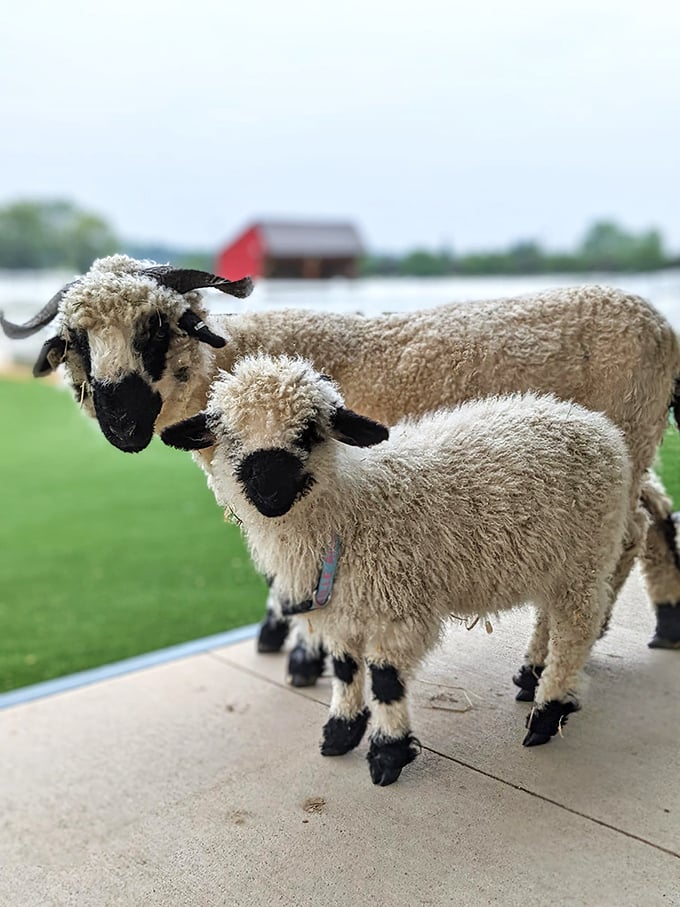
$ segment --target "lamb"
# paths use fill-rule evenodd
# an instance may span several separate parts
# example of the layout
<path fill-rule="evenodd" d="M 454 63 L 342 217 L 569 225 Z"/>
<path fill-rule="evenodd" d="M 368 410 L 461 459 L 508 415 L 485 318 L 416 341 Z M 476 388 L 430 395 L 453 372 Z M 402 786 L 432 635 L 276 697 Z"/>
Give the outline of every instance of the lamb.
<path fill-rule="evenodd" d="M 219 504 L 238 517 L 257 566 L 275 577 L 275 589 L 287 612 L 307 614 L 333 656 L 334 677 L 329 719 L 323 729 L 322 755 L 341 755 L 359 745 L 370 715 L 364 703 L 364 661 L 371 674 L 373 728 L 368 756 L 372 782 L 382 786 L 393 783 L 417 753 L 406 702 L 406 684 L 425 653 L 437 642 L 446 617 L 484 615 L 533 601 L 548 624 L 549 649 L 527 725 L 526 746 L 545 744 L 577 708 L 578 677 L 610 605 L 612 576 L 624 546 L 637 531 L 631 465 L 623 435 L 606 417 L 552 397 L 529 394 L 481 399 L 398 424 L 389 435 L 387 428 L 346 408 L 337 386 L 302 359 L 261 355 L 245 358 L 213 384 L 205 411 L 161 432 L 164 443 L 187 450 L 211 449 L 210 483 Z"/>
<path fill-rule="evenodd" d="M 634 463 L 632 481 L 653 521 L 646 539 L 642 526 L 621 559 L 613 585 L 618 591 L 638 553 L 658 617 L 654 646 L 680 647 L 680 570 L 674 518 L 667 498 L 649 471 L 673 401 L 676 421 L 680 420 L 680 370 L 680 347 L 671 327 L 646 301 L 607 287 L 562 288 L 518 298 L 444 306 L 431 310 L 372 318 L 290 310 L 209 318 L 197 289 L 210 286 L 243 297 L 251 290 L 247 280 L 233 283 L 204 272 L 171 268 L 118 255 L 95 261 L 89 272 L 66 286 L 27 325 L 14 325 L 1 317 L 2 328 L 12 337 L 28 336 L 60 314 L 60 329 L 44 345 L 33 372 L 45 376 L 63 361 L 66 375 L 84 409 L 97 418 L 107 440 L 124 451 L 142 451 L 155 433 L 203 408 L 210 383 L 220 368 L 230 370 L 238 358 L 257 351 L 303 355 L 340 382 L 350 406 L 390 425 L 401 418 L 482 396 L 529 391 L 553 394 L 607 414 L 623 431 Z M 321 670 L 321 658 L 298 645 L 290 655 L 289 671 L 296 684 L 314 683 Z M 270 613 L 260 635 L 260 649 L 279 649 L 287 628 Z M 525 681 L 534 683 L 541 645 L 536 646 Z"/>

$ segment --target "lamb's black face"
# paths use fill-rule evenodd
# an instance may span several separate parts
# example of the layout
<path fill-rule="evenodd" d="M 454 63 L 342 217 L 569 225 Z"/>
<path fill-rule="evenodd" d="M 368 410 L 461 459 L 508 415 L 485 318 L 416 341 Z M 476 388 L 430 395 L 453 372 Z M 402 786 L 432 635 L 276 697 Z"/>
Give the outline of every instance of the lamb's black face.
<path fill-rule="evenodd" d="M 309 491 L 313 483 L 313 477 L 305 471 L 305 465 L 302 459 L 289 451 L 277 447 L 266 450 L 257 450 L 247 456 L 239 464 L 236 475 L 251 503 L 266 517 L 280 517 L 287 513 L 296 501 Z"/>

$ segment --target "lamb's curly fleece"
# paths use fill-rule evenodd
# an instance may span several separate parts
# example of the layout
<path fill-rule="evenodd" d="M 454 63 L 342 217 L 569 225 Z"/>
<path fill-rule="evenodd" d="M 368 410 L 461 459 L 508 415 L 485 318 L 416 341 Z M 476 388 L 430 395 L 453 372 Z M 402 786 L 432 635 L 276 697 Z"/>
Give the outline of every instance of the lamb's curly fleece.
<path fill-rule="evenodd" d="M 404 679 L 436 641 L 446 617 L 486 615 L 532 600 L 551 620 L 551 652 L 537 689 L 536 706 L 572 697 L 580 671 L 598 631 L 612 593 L 609 583 L 624 544 L 635 531 L 630 461 L 622 433 L 604 416 L 556 398 L 531 394 L 486 398 L 396 425 L 385 442 L 370 448 L 349 447 L 332 439 L 332 411 L 343 402 L 336 389 L 298 358 L 259 356 L 245 359 L 213 385 L 206 413 L 218 443 L 210 451 L 210 483 L 219 505 L 238 516 L 257 566 L 274 577 L 278 598 L 294 602 L 309 600 L 319 578 L 321 558 L 336 536 L 341 540 L 341 553 L 331 604 L 308 616 L 333 655 L 395 666 Z M 250 453 L 274 448 L 287 450 L 304 460 L 304 471 L 314 478 L 311 487 L 283 517 L 267 518 L 247 499 L 238 466 Z M 382 709 L 376 733 L 393 738 L 410 732 L 404 702 L 396 710 Z M 295 444 L 295 437 L 312 421 L 321 440 L 305 456 Z M 352 719 L 361 703 L 346 700 L 342 683 L 334 714 Z"/>

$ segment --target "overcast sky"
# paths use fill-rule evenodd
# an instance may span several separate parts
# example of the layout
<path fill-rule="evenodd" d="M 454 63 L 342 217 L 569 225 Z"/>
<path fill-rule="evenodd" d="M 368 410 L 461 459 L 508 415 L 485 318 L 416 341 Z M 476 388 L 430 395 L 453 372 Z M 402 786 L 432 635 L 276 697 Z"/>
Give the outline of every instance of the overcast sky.
<path fill-rule="evenodd" d="M 0 204 L 21 197 L 65 197 L 106 216 L 122 237 L 213 248 L 259 216 L 351 218 L 372 248 L 383 250 L 449 244 L 459 250 L 502 245 L 533 237 L 552 247 L 573 245 L 593 218 L 611 217 L 634 229 L 659 226 L 672 250 L 680 250 L 680 7 L 665 0 L 536 0 L 457 2 L 453 0 L 344 0 L 340 2 L 168 0 L 97 2 L 20 0 L 4 10 L 0 58 Z"/>

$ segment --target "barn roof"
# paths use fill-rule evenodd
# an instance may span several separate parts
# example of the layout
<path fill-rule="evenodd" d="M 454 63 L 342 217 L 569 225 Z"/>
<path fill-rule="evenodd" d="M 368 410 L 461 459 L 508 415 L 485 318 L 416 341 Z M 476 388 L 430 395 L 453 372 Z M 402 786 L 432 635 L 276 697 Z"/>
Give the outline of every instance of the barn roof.
<path fill-rule="evenodd" d="M 317 256 L 352 257 L 362 254 L 363 250 L 358 232 L 352 224 L 339 222 L 302 222 L 263 220 L 255 224 L 263 239 L 266 251 L 269 255 L 282 257 Z"/>

